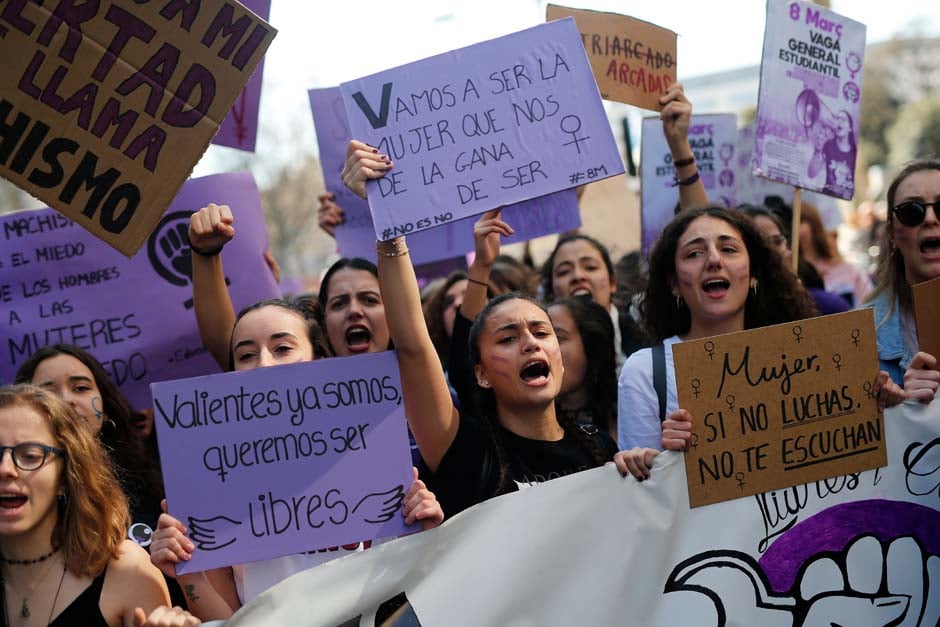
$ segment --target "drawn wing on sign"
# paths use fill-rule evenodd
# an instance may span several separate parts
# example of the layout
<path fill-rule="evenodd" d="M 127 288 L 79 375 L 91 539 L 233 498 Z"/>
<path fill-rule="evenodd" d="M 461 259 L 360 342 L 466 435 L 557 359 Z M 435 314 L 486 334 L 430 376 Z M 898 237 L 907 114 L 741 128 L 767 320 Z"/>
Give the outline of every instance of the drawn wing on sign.
<path fill-rule="evenodd" d="M 905 451 L 903 458 L 903 463 L 905 470 L 905 480 L 908 491 L 914 496 L 925 496 L 936 492 L 940 497 L 940 438 L 936 438 L 925 444 L 918 442 L 912 443 Z"/>
<path fill-rule="evenodd" d="M 404 488 L 401 484 L 387 491 L 369 494 L 362 498 L 353 509 L 353 514 L 357 514 L 364 522 L 375 524 L 385 523 L 392 519 L 396 512 L 401 508 L 404 497 Z"/>
<path fill-rule="evenodd" d="M 236 527 L 242 524 L 241 522 L 224 516 L 217 516 L 205 519 L 201 519 L 190 516 L 188 520 L 189 537 L 196 545 L 198 549 L 207 551 L 218 550 L 233 544 L 237 540 Z"/>
<path fill-rule="evenodd" d="M 916 539 L 907 535 L 885 544 L 868 533 L 855 538 L 842 553 L 820 553 L 804 564 L 791 590 L 784 594 L 774 593 L 761 566 L 749 555 L 735 551 L 708 551 L 692 557 L 677 565 L 666 581 L 664 592 L 690 591 L 707 595 L 715 604 L 718 627 L 729 625 L 752 625 L 794 627 L 828 627 L 832 625 L 851 625 L 860 627 L 915 626 L 936 625 L 940 615 L 940 604 L 931 602 L 930 590 L 940 585 L 940 556 L 927 556 Z"/>

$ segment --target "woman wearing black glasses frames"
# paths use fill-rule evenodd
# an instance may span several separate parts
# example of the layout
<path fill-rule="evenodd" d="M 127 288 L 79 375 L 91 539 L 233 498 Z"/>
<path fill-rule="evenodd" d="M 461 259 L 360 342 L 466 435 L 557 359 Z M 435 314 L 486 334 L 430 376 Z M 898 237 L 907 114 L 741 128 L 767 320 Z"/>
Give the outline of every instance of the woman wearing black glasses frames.
<path fill-rule="evenodd" d="M 912 285 L 940 277 L 940 206 L 940 159 L 923 159 L 912 162 L 902 169 L 889 186 L 887 193 L 889 213 L 886 237 L 886 253 L 879 260 L 875 288 L 869 300 L 874 310 L 879 356 L 882 366 L 910 397 L 929 403 L 934 398 L 940 382 L 939 356 L 919 352 L 913 313 Z"/>
<path fill-rule="evenodd" d="M 88 625 L 145 625 L 145 611 L 164 616 L 169 612 L 175 615 L 176 621 L 159 619 L 161 624 L 196 625 L 193 618 L 165 607 L 170 600 L 163 578 L 150 561 L 146 551 L 126 538 L 128 507 L 105 451 L 83 425 L 71 407 L 51 393 L 27 384 L 0 388 L 0 625 Z"/>

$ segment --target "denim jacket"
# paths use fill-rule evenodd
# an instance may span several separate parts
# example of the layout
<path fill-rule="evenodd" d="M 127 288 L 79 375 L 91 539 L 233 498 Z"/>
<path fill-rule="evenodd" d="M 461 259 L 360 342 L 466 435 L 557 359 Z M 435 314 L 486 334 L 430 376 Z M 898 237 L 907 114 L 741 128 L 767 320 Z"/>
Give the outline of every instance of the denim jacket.
<path fill-rule="evenodd" d="M 878 355 L 882 369 L 889 373 L 893 381 L 899 385 L 903 386 L 903 374 L 917 350 L 916 345 L 912 347 L 906 336 L 905 325 L 896 296 L 886 293 L 882 293 L 870 304 L 874 311 L 874 318 L 876 330 Z M 888 317 L 889 309 L 893 310 Z"/>

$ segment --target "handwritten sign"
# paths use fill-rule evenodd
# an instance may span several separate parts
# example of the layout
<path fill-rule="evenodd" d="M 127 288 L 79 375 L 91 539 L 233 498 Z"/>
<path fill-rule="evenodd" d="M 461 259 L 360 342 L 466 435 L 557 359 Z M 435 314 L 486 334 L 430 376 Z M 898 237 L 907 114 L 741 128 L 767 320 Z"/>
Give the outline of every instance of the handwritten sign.
<path fill-rule="evenodd" d="M 241 92 L 237 97 L 229 113 L 224 119 L 212 141 L 213 144 L 254 152 L 256 144 L 264 63 L 263 57 L 251 75 Z M 271 0 L 240 0 L 243 5 L 262 19 L 268 21 L 270 13 Z"/>
<path fill-rule="evenodd" d="M 860 115 L 862 71 L 865 43 L 865 26 L 811 2 L 788 0 L 768 0 L 759 94 L 755 164 L 759 174 L 776 181 L 850 200 L 854 193 L 854 176 Z"/>
<path fill-rule="evenodd" d="M 679 403 L 695 417 L 692 444 L 685 457 L 691 507 L 696 507 L 886 465 L 883 419 L 872 393 L 872 381 L 879 370 L 872 310 L 866 309 L 673 345 Z"/>
<path fill-rule="evenodd" d="M 602 98 L 635 105 L 646 109 L 659 110 L 658 100 L 676 80 L 676 33 L 645 21 L 614 13 L 577 9 L 550 4 L 546 8 L 546 19 L 550 21 L 573 16 L 579 30 Z"/>
<path fill-rule="evenodd" d="M 401 511 L 403 498 L 413 479 L 397 363 L 393 351 L 152 384 L 154 414 L 162 460 L 169 510 L 185 524 L 197 549 L 192 560 L 178 567 L 178 573 L 197 571 L 408 533 Z"/>
<path fill-rule="evenodd" d="M 662 129 L 662 121 L 657 116 L 643 119 L 641 142 L 641 210 L 643 251 L 649 249 L 667 224 L 673 219 L 679 196 L 675 181 L 675 168 L 672 164 L 672 156 Z M 736 206 L 735 189 L 734 157 L 737 139 L 736 117 L 733 113 L 712 115 L 693 115 L 689 126 L 689 142 L 693 151 L 700 176 L 710 199 L 716 203 L 731 207 Z"/>
<path fill-rule="evenodd" d="M 940 358 L 940 328 L 937 327 L 940 320 L 940 277 L 914 285 L 913 290 L 914 307 L 919 349 L 935 357 Z"/>
<path fill-rule="evenodd" d="M 340 85 L 352 135 L 372 145 L 395 161 L 395 168 L 383 178 L 366 184 L 377 237 L 384 240 L 441 225 L 488 210 L 622 173 L 624 169 L 574 21 L 566 18 Z"/>
<path fill-rule="evenodd" d="M 146 250 L 129 260 L 59 213 L 50 209 L 13 213 L 0 218 L 0 383 L 11 383 L 19 367 L 39 348 L 56 342 L 78 345 L 93 354 L 138 410 L 150 406 L 150 382 L 217 372 L 218 368 L 200 340 L 193 310 L 191 257 L 186 236 L 191 213 L 210 202 L 230 201 L 238 234 L 221 253 L 234 306 L 237 310 L 263 299 L 279 296 L 280 292 L 262 256 L 267 246 L 267 235 L 257 188 L 249 172 L 215 175 L 187 181 L 147 242 Z"/>
<path fill-rule="evenodd" d="M 334 193 L 336 202 L 344 211 L 346 222 L 336 227 L 335 233 L 339 251 L 346 256 L 375 259 L 375 229 L 367 202 L 351 192 L 343 183 L 340 175 L 345 162 L 348 143 L 351 137 L 339 87 L 308 90 L 317 135 L 320 158 L 327 189 Z M 505 244 L 526 241 L 533 238 L 578 228 L 582 224 L 575 190 L 565 190 L 505 207 L 503 217 L 515 230 L 515 234 L 503 240 Z M 474 249 L 473 226 L 478 217 L 474 216 L 411 234 L 408 240 L 413 263 L 420 265 L 462 256 Z"/>
<path fill-rule="evenodd" d="M 16 1 L 4 3 L 0 22 L 0 174 L 76 222 L 129 257 L 144 245 L 208 144 L 276 33 L 271 27 L 233 0 L 145 3 L 127 0 L 85 3 L 79 6 Z"/>

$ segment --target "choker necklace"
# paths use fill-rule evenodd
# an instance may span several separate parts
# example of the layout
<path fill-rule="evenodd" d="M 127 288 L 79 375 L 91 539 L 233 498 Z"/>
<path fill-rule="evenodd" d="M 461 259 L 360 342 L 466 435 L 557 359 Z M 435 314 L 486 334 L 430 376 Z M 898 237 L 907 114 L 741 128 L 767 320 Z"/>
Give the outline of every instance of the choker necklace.
<path fill-rule="evenodd" d="M 27 619 L 32 615 L 28 604 L 28 600 L 46 578 L 54 565 L 53 561 L 27 594 L 23 596 L 22 603 L 19 613 L 20 619 Z M 62 566 L 63 570 L 55 595 L 47 624 L 51 622 L 51 618 L 61 590 L 67 570 L 67 565 L 63 562 Z M 0 594 L 5 595 L 6 589 L 10 585 L 0 577 Z M 6 603 L 3 603 L 4 607 L 4 619 L 7 626 L 12 624 L 7 613 Z"/>
<path fill-rule="evenodd" d="M 1 555 L 0 556 L 0 562 L 12 565 L 28 565 L 38 563 L 45 561 L 54 555 L 58 549 L 53 548 L 50 552 L 34 559 L 21 560 L 9 559 Z"/>

